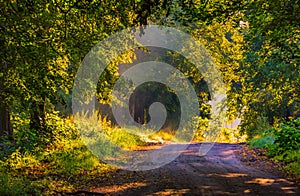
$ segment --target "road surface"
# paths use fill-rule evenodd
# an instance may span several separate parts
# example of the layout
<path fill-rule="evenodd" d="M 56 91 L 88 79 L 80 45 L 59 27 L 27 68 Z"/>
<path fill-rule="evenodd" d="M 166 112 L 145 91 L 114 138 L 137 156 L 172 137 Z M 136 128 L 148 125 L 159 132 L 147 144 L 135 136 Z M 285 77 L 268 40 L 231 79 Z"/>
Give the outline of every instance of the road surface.
<path fill-rule="evenodd" d="M 238 144 L 226 144 L 216 143 L 206 156 L 199 156 L 199 148 L 201 143 L 190 144 L 190 147 L 175 160 L 168 164 L 160 168 L 152 170 L 135 172 L 131 171 L 119 170 L 107 177 L 100 177 L 93 180 L 93 187 L 89 188 L 94 192 L 103 193 L 109 195 L 273 195 L 300 195 L 299 185 L 274 175 L 249 166 L 241 161 L 236 157 L 236 153 L 242 146 Z"/>

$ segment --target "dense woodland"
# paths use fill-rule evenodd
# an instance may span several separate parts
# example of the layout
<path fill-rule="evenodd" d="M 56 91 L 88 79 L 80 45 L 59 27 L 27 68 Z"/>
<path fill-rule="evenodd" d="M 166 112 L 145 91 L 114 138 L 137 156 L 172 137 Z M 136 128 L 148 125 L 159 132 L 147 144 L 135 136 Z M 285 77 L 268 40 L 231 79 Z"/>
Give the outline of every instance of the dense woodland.
<path fill-rule="evenodd" d="M 178 28 L 188 33 L 203 44 L 212 57 L 222 74 L 226 86 L 228 119 L 241 118 L 241 123 L 237 129 L 224 129 L 217 141 L 224 142 L 238 142 L 251 140 L 250 144 L 270 149 L 270 156 L 287 163 L 287 169 L 300 175 L 300 128 L 300 2 L 296 0 L 271 1 L 263 0 L 103 0 L 54 0 L 48 1 L 34 0 L 0 0 L 0 58 L 0 162 L 1 169 L 0 184 L 6 184 L 0 189 L 0 193 L 14 195 L 19 193 L 40 194 L 40 190 L 48 195 L 54 187 L 72 187 L 72 182 L 68 181 L 68 176 L 90 171 L 105 172 L 110 167 L 90 155 L 80 140 L 73 119 L 71 108 L 73 83 L 78 69 L 83 59 L 93 46 L 116 32 L 134 26 L 142 26 L 153 24 Z M 156 135 L 167 141 L 172 130 L 176 128 L 178 110 L 176 96 L 169 90 L 159 86 L 150 92 L 145 85 L 137 89 L 132 102 L 136 107 L 131 112 L 136 121 L 145 122 L 148 118 L 147 110 L 151 101 L 163 99 L 167 104 L 169 118 L 162 131 Z M 211 109 L 206 103 L 211 99 L 203 77 L 188 66 L 186 59 L 179 59 L 175 60 L 177 68 L 181 70 L 196 88 L 201 112 L 199 129 L 195 134 L 195 142 L 204 140 L 203 132 L 210 118 Z M 99 79 L 97 97 L 98 101 L 109 111 L 110 91 L 119 77 L 118 64 L 131 64 L 137 54 L 133 51 L 129 51 L 107 67 Z M 138 145 L 146 145 L 144 141 L 116 126 L 109 118 L 103 120 L 113 140 L 125 147 L 132 148 Z M 46 181 L 41 182 L 38 175 L 49 176 Z M 80 158 L 75 156 L 80 153 L 84 155 Z M 152 100 L 146 98 L 153 95 Z"/>

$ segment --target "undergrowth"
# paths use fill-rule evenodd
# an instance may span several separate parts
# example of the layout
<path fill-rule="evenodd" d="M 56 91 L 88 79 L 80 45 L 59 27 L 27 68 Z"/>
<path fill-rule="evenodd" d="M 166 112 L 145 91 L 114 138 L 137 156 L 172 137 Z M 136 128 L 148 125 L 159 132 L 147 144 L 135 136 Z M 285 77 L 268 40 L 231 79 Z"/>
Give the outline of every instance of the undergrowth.
<path fill-rule="evenodd" d="M 18 150 L 13 153 L 7 158 L 1 161 L 0 172 L 0 179 L 1 183 L 0 190 L 0 195 L 38 195 L 43 194 L 48 195 L 52 194 L 54 190 L 61 191 L 70 191 L 77 188 L 75 187 L 79 185 L 74 181 L 70 180 L 76 178 L 82 184 L 85 180 L 83 174 L 95 174 L 100 175 L 115 169 L 103 163 L 88 150 L 79 138 L 74 140 L 65 140 L 42 151 L 40 150 L 29 152 L 21 152 Z"/>
<path fill-rule="evenodd" d="M 74 131 L 75 127 L 71 127 L 71 129 L 66 129 L 66 125 L 58 127 L 65 130 L 58 130 L 54 141 L 45 145 L 38 145 L 30 146 L 30 143 L 18 141 L 21 145 L 6 142 L 2 143 L 0 163 L 0 195 L 50 195 L 57 191 L 73 191 L 86 184 L 93 178 L 108 175 L 117 169 L 102 162 L 86 147 L 78 132 Z M 109 126 L 109 122 L 101 121 L 102 124 L 105 129 L 108 138 L 118 145 L 128 149 L 133 149 L 139 145 L 146 144 L 138 137 L 121 128 L 113 128 Z M 59 125 L 63 122 L 57 122 Z M 59 121 L 61 119 L 55 119 Z M 53 125 L 53 128 L 57 127 Z"/>
<path fill-rule="evenodd" d="M 253 147 L 258 148 L 266 148 L 268 151 L 267 155 L 275 161 L 283 163 L 285 165 L 284 168 L 286 172 L 294 176 L 299 180 L 300 178 L 300 118 L 295 120 L 287 123 L 282 123 L 276 128 L 272 128 L 266 131 L 258 138 L 252 139 L 248 144 Z"/>

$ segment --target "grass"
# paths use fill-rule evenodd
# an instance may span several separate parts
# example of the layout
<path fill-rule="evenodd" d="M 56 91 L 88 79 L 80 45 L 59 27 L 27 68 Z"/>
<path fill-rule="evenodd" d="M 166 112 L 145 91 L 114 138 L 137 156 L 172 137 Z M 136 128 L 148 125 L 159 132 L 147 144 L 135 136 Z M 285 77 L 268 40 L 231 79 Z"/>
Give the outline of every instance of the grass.
<path fill-rule="evenodd" d="M 275 161 L 284 162 L 285 164 L 284 169 L 290 174 L 294 176 L 299 180 L 300 180 L 300 149 L 296 150 L 291 150 L 287 151 L 282 154 L 278 155 L 273 158 Z"/>
<path fill-rule="evenodd" d="M 264 137 L 252 139 L 251 141 L 247 143 L 250 147 L 255 148 L 263 148 L 268 150 L 267 156 L 276 162 L 280 162 L 283 166 L 283 168 L 284 172 L 288 174 L 294 178 L 295 180 L 300 182 L 300 149 L 296 150 L 290 150 L 275 156 L 271 156 L 269 152 L 271 148 L 274 148 L 274 137 L 270 136 L 264 136 Z"/>
<path fill-rule="evenodd" d="M 33 150 L 26 150 L 19 148 L 15 149 L 13 152 L 9 152 L 10 155 L 0 159 L 0 195 L 52 195 L 54 190 L 60 192 L 77 190 L 89 182 L 94 178 L 108 175 L 116 170 L 116 168 L 102 162 L 88 149 L 80 137 L 74 137 L 71 139 L 67 137 L 61 136 L 61 138 L 57 138 L 53 144 L 43 149 L 38 147 Z M 126 149 L 133 149 L 138 146 L 146 144 L 137 136 L 129 133 L 125 130 L 117 127 L 113 128 L 104 124 L 106 136 L 114 143 Z"/>
<path fill-rule="evenodd" d="M 236 143 L 245 142 L 246 140 L 246 136 L 245 134 L 241 134 L 236 128 L 222 128 L 219 133 L 217 137 L 216 135 L 216 141 L 214 142 L 227 143 Z"/>
<path fill-rule="evenodd" d="M 174 132 L 159 131 L 146 136 L 145 139 L 131 133 L 135 130 L 128 130 L 118 127 L 112 127 L 110 123 L 105 118 L 99 119 L 94 112 L 89 119 L 85 117 L 79 118 L 79 128 L 83 128 L 81 131 L 81 138 L 78 133 L 70 133 L 75 131 L 68 131 L 68 126 L 59 126 L 58 134 L 52 144 L 42 148 L 38 146 L 29 150 L 24 145 L 19 148 L 15 146 L 6 152 L 1 152 L 4 156 L 0 158 L 0 195 L 50 195 L 57 191 L 61 192 L 78 190 L 81 187 L 88 184 L 92 178 L 107 177 L 117 169 L 102 162 L 89 150 L 84 141 L 85 136 L 96 144 L 104 144 L 101 142 L 108 140 L 124 149 L 132 150 L 146 144 L 148 139 L 159 141 L 175 141 L 174 136 Z M 108 154 L 112 150 L 108 144 L 103 151 Z M 53 119 L 53 129 L 56 129 L 57 122 Z M 145 133 L 152 132 L 151 130 L 145 130 Z M 59 118 L 57 121 L 60 123 Z"/>
<path fill-rule="evenodd" d="M 25 177 L 20 175 L 16 176 L 12 176 L 12 174 L 4 170 L 5 169 L 1 167 L 0 170 L 0 185 L 1 183 L 0 190 L 0 195 L 37 195 L 41 193 L 40 188 L 38 184 L 31 181 Z"/>
<path fill-rule="evenodd" d="M 173 132 L 161 130 L 159 131 L 154 133 L 148 136 L 148 139 L 155 141 L 161 142 L 164 141 L 172 141 L 177 140 L 174 137 L 175 133 Z"/>
<path fill-rule="evenodd" d="M 111 139 L 111 141 L 120 146 L 123 148 L 131 150 L 136 148 L 138 146 L 142 146 L 146 144 L 139 136 L 135 135 L 130 133 L 124 129 L 115 127 L 116 128 L 111 128 L 109 136 L 109 139 Z"/>
<path fill-rule="evenodd" d="M 19 151 L 12 153 L 10 157 L 5 160 L 1 161 L 0 172 L 0 179 L 1 183 L 0 190 L 0 195 L 41 195 L 39 194 L 52 195 L 53 190 L 62 191 L 70 191 L 75 189 L 79 185 L 69 179 L 76 179 L 81 183 L 88 180 L 83 174 L 87 174 L 87 176 L 94 175 L 100 175 L 114 170 L 115 169 L 99 161 L 84 145 L 80 139 L 73 140 L 66 140 L 42 151 L 41 150 L 30 152 L 32 153 L 26 152 L 22 153 Z"/>
<path fill-rule="evenodd" d="M 273 128 L 266 131 L 260 137 L 254 138 L 247 143 L 250 147 L 257 148 L 263 148 L 267 149 L 268 153 L 267 152 L 268 157 L 275 161 L 283 164 L 284 171 L 294 177 L 298 181 L 300 181 L 300 144 L 298 143 L 299 139 L 299 128 L 297 124 L 299 120 L 288 124 L 283 124 L 277 129 Z"/>
<path fill-rule="evenodd" d="M 259 138 L 255 138 L 253 139 L 249 142 L 248 143 L 251 147 L 258 148 L 266 148 L 274 143 L 275 139 L 273 136 L 269 135 L 265 136 Z"/>

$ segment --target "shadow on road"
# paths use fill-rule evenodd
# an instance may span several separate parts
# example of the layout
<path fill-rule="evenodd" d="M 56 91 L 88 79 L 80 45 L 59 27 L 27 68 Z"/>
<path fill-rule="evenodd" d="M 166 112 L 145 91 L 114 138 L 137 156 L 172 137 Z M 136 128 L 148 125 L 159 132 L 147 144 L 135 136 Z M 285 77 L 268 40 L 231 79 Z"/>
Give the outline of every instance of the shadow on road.
<path fill-rule="evenodd" d="M 190 144 L 188 149 L 183 152 L 180 156 L 170 163 L 160 168 L 147 171 L 133 171 L 117 170 L 108 177 L 95 179 L 92 183 L 91 191 L 112 195 L 245 195 L 300 195 L 299 186 L 294 183 L 266 172 L 253 168 L 242 163 L 236 158 L 235 154 L 241 146 L 237 144 L 226 144 L 216 143 L 206 156 L 199 156 L 199 150 L 201 143 Z"/>

